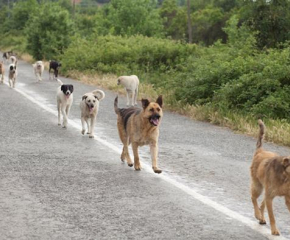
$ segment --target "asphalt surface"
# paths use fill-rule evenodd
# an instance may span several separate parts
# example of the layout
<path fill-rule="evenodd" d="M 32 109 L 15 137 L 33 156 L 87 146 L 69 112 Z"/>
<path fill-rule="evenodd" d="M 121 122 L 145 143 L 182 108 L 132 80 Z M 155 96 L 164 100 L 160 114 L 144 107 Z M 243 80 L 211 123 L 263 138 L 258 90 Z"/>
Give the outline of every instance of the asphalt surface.
<path fill-rule="evenodd" d="M 237 134 L 227 129 L 192 120 L 177 114 L 165 112 L 160 131 L 159 152 L 159 166 L 164 172 L 160 175 L 154 174 L 150 168 L 151 164 L 149 147 L 140 148 L 143 170 L 139 172 L 121 163 L 119 152 L 122 146 L 118 137 L 113 103 L 116 93 L 105 90 L 106 98 L 101 102 L 95 130 L 95 140 L 81 134 L 79 103 L 83 94 L 99 87 L 82 84 L 78 81 L 59 77 L 63 82 L 73 84 L 75 89 L 74 101 L 69 118 L 68 128 L 64 129 L 57 125 L 56 109 L 56 90 L 59 83 L 48 79 L 48 72 L 44 73 L 43 82 L 37 83 L 30 64 L 19 60 L 16 89 L 11 89 L 5 84 L 0 87 L 0 239 L 267 239 L 271 238 L 269 226 L 260 226 L 253 216 L 253 209 L 250 197 L 250 180 L 249 169 L 256 142 L 253 138 Z M 278 228 L 283 236 L 290 239 L 289 214 L 282 198 L 274 200 L 274 209 Z M 290 153 L 289 148 L 264 143 L 265 148 L 284 154 Z M 125 106 L 126 100 L 122 95 L 119 100 L 120 106 Z"/>

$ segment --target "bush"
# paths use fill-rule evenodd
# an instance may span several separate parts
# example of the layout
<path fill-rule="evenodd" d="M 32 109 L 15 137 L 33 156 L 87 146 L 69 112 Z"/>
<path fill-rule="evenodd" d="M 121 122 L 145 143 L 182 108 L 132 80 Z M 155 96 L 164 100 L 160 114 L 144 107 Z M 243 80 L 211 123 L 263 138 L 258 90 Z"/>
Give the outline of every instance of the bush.
<path fill-rule="evenodd" d="M 47 60 L 56 58 L 59 55 L 67 48 L 70 42 L 70 37 L 72 34 L 72 22 L 69 15 L 69 12 L 65 9 L 54 3 L 48 3 L 42 5 L 38 13 L 32 16 L 25 30 L 27 35 L 27 49 L 30 54 L 36 59 L 47 59 Z"/>

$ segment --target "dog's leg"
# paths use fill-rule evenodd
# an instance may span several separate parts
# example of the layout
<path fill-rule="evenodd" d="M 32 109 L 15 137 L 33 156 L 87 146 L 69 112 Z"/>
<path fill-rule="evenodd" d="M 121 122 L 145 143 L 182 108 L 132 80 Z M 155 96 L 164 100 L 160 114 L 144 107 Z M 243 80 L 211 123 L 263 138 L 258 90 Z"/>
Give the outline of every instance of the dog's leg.
<path fill-rule="evenodd" d="M 15 87 L 16 78 L 13 78 L 13 83 L 12 81 L 13 87 L 14 89 Z"/>
<path fill-rule="evenodd" d="M 90 128 L 90 124 L 88 118 L 85 119 L 86 122 L 88 131 L 87 134 L 90 134 L 91 129 Z"/>
<path fill-rule="evenodd" d="M 135 98 L 135 93 L 136 92 L 132 91 L 132 95 L 131 102 L 132 100 L 131 105 L 134 106 Z"/>
<path fill-rule="evenodd" d="M 81 117 L 82 129 L 81 133 L 84 135 L 85 131 L 85 118 L 83 117 Z"/>
<path fill-rule="evenodd" d="M 255 216 L 256 219 L 260 221 L 261 224 L 262 219 L 261 212 L 258 206 L 258 204 L 257 200 L 261 194 L 262 193 L 263 187 L 261 183 L 256 179 L 252 179 L 251 190 L 251 197 L 254 208 Z"/>
<path fill-rule="evenodd" d="M 66 108 L 65 107 L 61 107 L 61 111 L 63 116 L 63 128 L 67 128 L 67 121 Z"/>
<path fill-rule="evenodd" d="M 138 90 L 138 86 L 135 91 L 135 93 L 134 104 L 137 105 L 137 100 Z"/>
<path fill-rule="evenodd" d="M 290 213 L 290 196 L 285 196 L 285 202 L 287 207 Z"/>
<path fill-rule="evenodd" d="M 264 198 L 260 206 L 260 208 L 261 218 L 259 222 L 261 224 L 266 224 L 266 221 L 264 216 L 265 204 L 265 200 Z"/>
<path fill-rule="evenodd" d="M 129 106 L 129 94 L 128 90 L 126 90 L 127 98 L 127 106 Z"/>
<path fill-rule="evenodd" d="M 158 146 L 157 142 L 154 142 L 150 144 L 150 150 L 152 161 L 152 167 L 154 172 L 159 174 L 160 173 L 163 171 L 159 169 L 157 165 L 157 158 L 158 150 Z"/>
<path fill-rule="evenodd" d="M 139 171 L 140 169 L 141 171 L 141 166 L 139 158 L 138 149 L 138 144 L 136 143 L 132 143 L 132 147 L 134 156 L 134 166 L 135 170 Z"/>
<path fill-rule="evenodd" d="M 273 204 L 273 198 L 268 196 L 267 197 L 267 192 L 265 195 L 265 199 L 267 208 L 270 221 L 271 231 L 272 235 L 280 235 L 280 234 L 276 226 L 275 220 L 274 216 L 272 202 Z"/>
<path fill-rule="evenodd" d="M 58 125 L 61 125 L 60 116 L 60 103 L 61 102 L 57 101 L 57 105 L 58 115 Z"/>
<path fill-rule="evenodd" d="M 89 138 L 94 138 L 94 128 L 95 126 L 96 116 L 94 117 L 95 116 L 91 117 L 90 127 L 90 131 Z"/>

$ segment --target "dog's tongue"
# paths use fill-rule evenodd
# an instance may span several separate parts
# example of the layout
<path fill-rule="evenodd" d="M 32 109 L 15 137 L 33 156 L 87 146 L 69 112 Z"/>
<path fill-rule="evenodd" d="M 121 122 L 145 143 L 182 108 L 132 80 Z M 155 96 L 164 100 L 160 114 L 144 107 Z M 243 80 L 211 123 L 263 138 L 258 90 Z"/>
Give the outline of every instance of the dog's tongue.
<path fill-rule="evenodd" d="M 89 108 L 90 113 L 94 112 L 93 111 L 93 108 Z"/>
<path fill-rule="evenodd" d="M 66 95 L 67 100 L 70 96 L 71 95 Z"/>
<path fill-rule="evenodd" d="M 159 119 L 151 119 L 151 122 L 156 126 L 158 126 L 159 122 Z"/>

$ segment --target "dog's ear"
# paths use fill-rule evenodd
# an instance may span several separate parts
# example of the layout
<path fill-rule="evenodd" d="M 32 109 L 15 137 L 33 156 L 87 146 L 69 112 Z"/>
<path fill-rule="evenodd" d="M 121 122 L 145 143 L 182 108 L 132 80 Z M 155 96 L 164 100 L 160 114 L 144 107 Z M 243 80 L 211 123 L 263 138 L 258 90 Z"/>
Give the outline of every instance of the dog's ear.
<path fill-rule="evenodd" d="M 94 95 L 95 99 L 99 100 L 98 96 L 96 95 Z"/>
<path fill-rule="evenodd" d="M 74 90 L 74 89 L 73 85 L 70 85 L 69 88 L 71 92 L 71 94 Z"/>
<path fill-rule="evenodd" d="M 150 103 L 148 99 L 143 99 L 141 100 L 143 109 L 146 109 L 147 107 Z"/>
<path fill-rule="evenodd" d="M 61 91 L 65 91 L 66 90 L 64 85 L 61 85 Z"/>
<path fill-rule="evenodd" d="M 284 157 L 282 162 L 285 167 L 290 164 L 290 160 L 289 157 Z"/>
<path fill-rule="evenodd" d="M 158 98 L 157 97 L 156 104 L 157 102 L 162 109 L 163 102 L 162 95 L 161 94 Z"/>
<path fill-rule="evenodd" d="M 87 95 L 84 95 L 82 98 L 82 100 L 85 100 L 87 97 Z"/>

